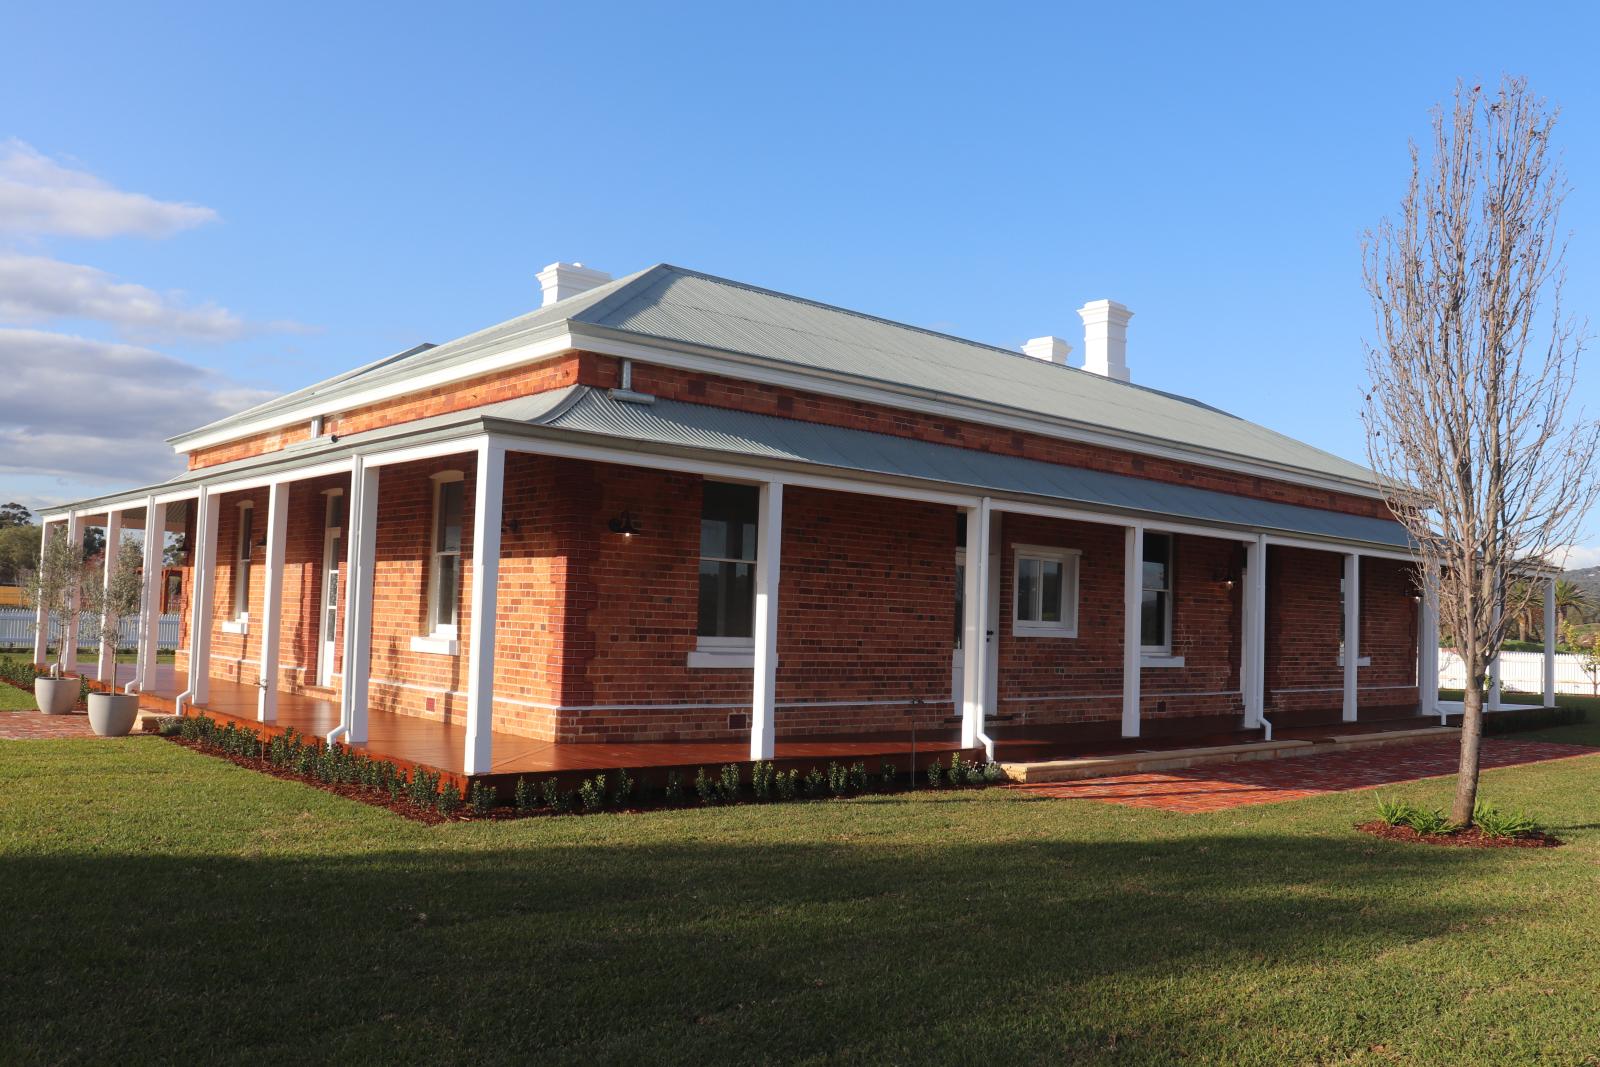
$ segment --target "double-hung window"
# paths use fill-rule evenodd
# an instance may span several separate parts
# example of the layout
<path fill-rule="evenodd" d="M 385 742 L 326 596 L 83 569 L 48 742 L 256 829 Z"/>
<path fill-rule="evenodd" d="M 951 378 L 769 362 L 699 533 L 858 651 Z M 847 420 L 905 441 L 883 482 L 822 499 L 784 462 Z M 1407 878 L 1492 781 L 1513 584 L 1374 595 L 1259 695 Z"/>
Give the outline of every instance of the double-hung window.
<path fill-rule="evenodd" d="M 242 624 L 248 621 L 250 584 L 252 559 L 253 525 L 254 508 L 252 502 L 241 502 L 238 513 L 238 527 L 233 574 L 233 618 L 236 623 Z"/>
<path fill-rule="evenodd" d="M 1173 585 L 1173 538 L 1171 534 L 1145 532 L 1143 544 L 1141 626 L 1141 652 L 1152 655 L 1170 655 L 1172 651 Z"/>
<path fill-rule="evenodd" d="M 434 476 L 434 517 L 430 558 L 429 592 L 428 596 L 430 637 L 456 639 L 461 588 L 461 554 L 464 493 L 464 481 L 461 473 L 451 471 Z"/>
<path fill-rule="evenodd" d="M 1015 550 L 1013 633 L 1018 636 L 1077 637 L 1079 553 L 1075 550 L 1018 545 Z"/>
<path fill-rule="evenodd" d="M 748 654 L 753 651 L 754 585 L 759 507 L 758 487 L 706 481 L 703 488 L 699 565 L 698 652 L 728 655 Z"/>

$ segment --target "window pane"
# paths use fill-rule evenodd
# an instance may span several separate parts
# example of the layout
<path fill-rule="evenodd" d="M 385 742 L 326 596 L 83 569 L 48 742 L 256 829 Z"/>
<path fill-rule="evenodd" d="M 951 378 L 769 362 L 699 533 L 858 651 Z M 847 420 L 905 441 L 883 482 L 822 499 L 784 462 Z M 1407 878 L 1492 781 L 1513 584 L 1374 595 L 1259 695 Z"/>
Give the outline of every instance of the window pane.
<path fill-rule="evenodd" d="M 699 565 L 699 635 L 704 637 L 747 638 L 753 636 L 753 567 L 748 564 L 702 560 Z"/>
<path fill-rule="evenodd" d="M 434 623 L 435 627 L 455 625 L 456 620 L 456 610 L 459 598 L 459 556 L 447 554 L 436 555 L 437 578 Z"/>
<path fill-rule="evenodd" d="M 464 482 L 457 481 L 441 484 L 440 489 L 437 539 L 435 543 L 439 552 L 459 552 L 461 548 L 462 509 L 464 492 Z"/>
<path fill-rule="evenodd" d="M 1141 644 L 1150 647 L 1164 647 L 1166 643 L 1166 618 L 1168 599 L 1168 593 L 1149 590 L 1143 592 L 1141 615 Z"/>
<path fill-rule="evenodd" d="M 1171 535 L 1155 534 L 1146 534 L 1143 553 L 1143 588 L 1147 590 L 1163 590 L 1170 589 L 1169 576 L 1171 553 Z"/>
<path fill-rule="evenodd" d="M 1035 559 L 1021 558 L 1017 564 L 1016 618 L 1020 621 L 1028 622 L 1039 621 L 1038 604 L 1040 573 L 1040 561 Z"/>
<path fill-rule="evenodd" d="M 1041 602 L 1040 621 L 1057 623 L 1062 621 L 1063 565 L 1059 560 L 1050 560 L 1042 563 L 1041 580 Z"/>
<path fill-rule="evenodd" d="M 756 559 L 756 530 L 759 508 L 759 488 L 713 482 L 705 482 L 703 488 L 703 500 L 700 553 L 702 557 L 751 560 Z"/>

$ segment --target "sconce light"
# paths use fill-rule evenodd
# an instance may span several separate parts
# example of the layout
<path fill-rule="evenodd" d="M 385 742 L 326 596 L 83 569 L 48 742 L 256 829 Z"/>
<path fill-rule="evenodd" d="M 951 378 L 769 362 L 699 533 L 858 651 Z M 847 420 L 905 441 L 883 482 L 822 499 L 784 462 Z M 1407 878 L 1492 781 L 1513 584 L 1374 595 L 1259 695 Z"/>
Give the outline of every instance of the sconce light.
<path fill-rule="evenodd" d="M 520 533 L 520 521 L 514 518 L 512 519 L 503 520 L 501 531 L 502 534 L 516 534 Z"/>
<path fill-rule="evenodd" d="M 639 528 L 634 522 L 629 511 L 625 510 L 620 516 L 610 519 L 608 525 L 610 531 L 626 537 L 631 537 L 640 532 Z"/>
<path fill-rule="evenodd" d="M 1230 569 L 1221 570 L 1214 573 L 1213 580 L 1222 585 L 1225 589 L 1230 591 L 1234 588 L 1237 581 L 1237 572 L 1230 568 Z"/>

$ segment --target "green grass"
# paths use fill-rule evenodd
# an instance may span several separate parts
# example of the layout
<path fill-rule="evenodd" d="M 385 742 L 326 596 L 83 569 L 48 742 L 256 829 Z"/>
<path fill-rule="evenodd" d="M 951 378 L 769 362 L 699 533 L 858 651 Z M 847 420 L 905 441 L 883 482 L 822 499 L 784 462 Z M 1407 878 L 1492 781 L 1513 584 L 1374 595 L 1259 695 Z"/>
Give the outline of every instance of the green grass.
<path fill-rule="evenodd" d="M 1378 1063 L 1589 1062 L 1600 1045 L 1600 793 L 1600 757 L 1486 772 L 1486 798 L 1535 813 L 1571 845 L 1554 851 L 1478 851 L 1399 845 L 1352 832 L 1374 809 L 1370 790 L 1208 815 L 1179 815 L 1079 801 L 1032 800 L 1011 791 L 903 795 L 834 802 L 429 827 L 151 739 L 0 743 L 0 1005 L 0 1061 L 242 1061 L 633 1063 Z M 1448 781 L 1385 788 L 1384 795 L 1436 806 L 1448 802 Z"/>
<path fill-rule="evenodd" d="M 29 711 L 36 710 L 37 706 L 31 693 L 6 683 L 0 682 L 0 711 Z"/>

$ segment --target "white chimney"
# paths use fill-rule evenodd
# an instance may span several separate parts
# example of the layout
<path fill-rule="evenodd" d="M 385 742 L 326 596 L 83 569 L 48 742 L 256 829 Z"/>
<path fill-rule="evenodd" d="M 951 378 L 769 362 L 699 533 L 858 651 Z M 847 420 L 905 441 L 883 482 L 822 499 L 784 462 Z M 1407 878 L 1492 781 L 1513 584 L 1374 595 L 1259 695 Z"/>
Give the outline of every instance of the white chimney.
<path fill-rule="evenodd" d="M 547 266 L 536 274 L 542 290 L 542 307 L 589 290 L 612 280 L 611 275 L 605 272 L 585 267 L 580 263 L 555 262 Z"/>
<path fill-rule="evenodd" d="M 1085 370 L 1120 381 L 1129 381 L 1130 377 L 1127 361 L 1127 325 L 1133 314 L 1126 306 L 1111 300 L 1090 301 L 1077 310 L 1085 326 Z"/>
<path fill-rule="evenodd" d="M 1050 336 L 1031 339 L 1022 345 L 1022 352 L 1031 357 L 1064 366 L 1073 347 L 1062 338 Z"/>

